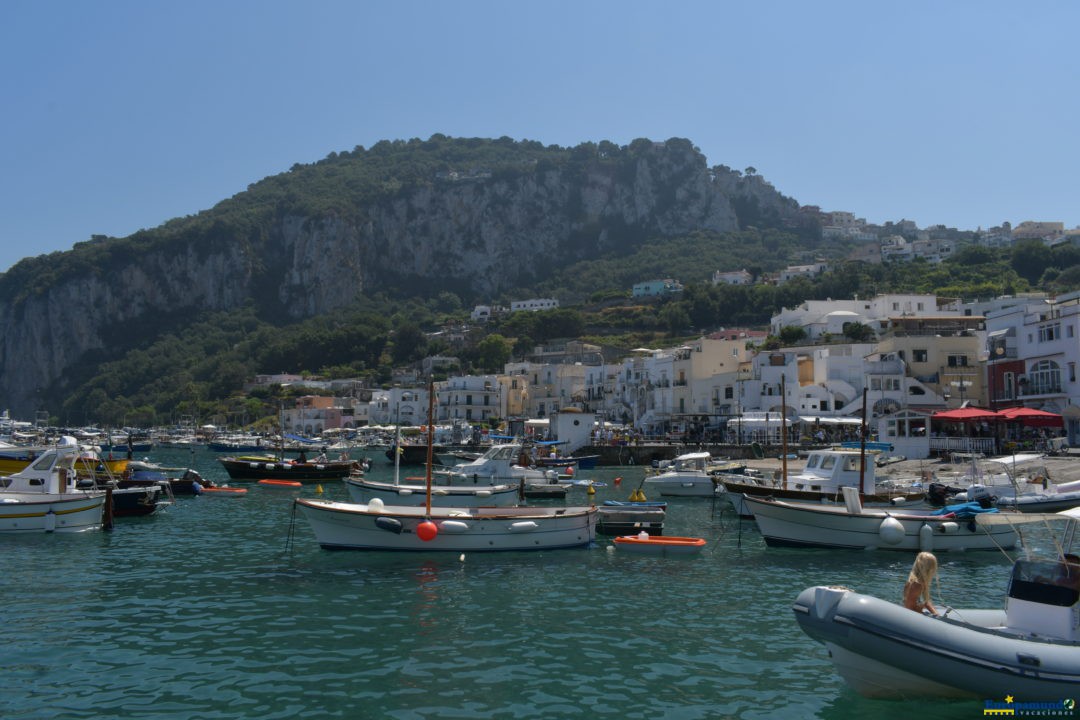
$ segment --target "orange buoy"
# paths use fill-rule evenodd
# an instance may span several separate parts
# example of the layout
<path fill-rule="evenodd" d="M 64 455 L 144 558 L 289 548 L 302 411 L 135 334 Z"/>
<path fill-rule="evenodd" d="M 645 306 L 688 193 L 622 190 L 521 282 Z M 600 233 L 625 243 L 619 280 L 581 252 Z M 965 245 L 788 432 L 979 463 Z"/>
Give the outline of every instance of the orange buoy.
<path fill-rule="evenodd" d="M 616 487 L 620 486 L 622 481 L 622 477 L 621 476 L 619 477 L 615 477 L 613 481 L 613 482 Z"/>

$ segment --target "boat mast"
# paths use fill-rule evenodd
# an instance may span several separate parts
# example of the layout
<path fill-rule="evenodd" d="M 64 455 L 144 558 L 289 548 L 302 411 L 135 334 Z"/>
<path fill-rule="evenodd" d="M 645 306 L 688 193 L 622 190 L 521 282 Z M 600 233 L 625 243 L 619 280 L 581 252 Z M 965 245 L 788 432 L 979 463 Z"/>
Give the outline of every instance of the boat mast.
<path fill-rule="evenodd" d="M 429 378 L 428 390 L 429 396 L 427 426 L 427 440 L 426 473 L 425 479 L 426 487 L 426 515 L 430 517 L 431 511 L 432 475 L 433 449 L 434 423 L 433 411 L 434 403 L 434 391 L 433 378 Z"/>
<path fill-rule="evenodd" d="M 866 445 L 866 438 L 868 430 L 867 419 L 867 389 L 864 385 L 862 401 L 862 421 L 860 429 L 860 463 L 859 468 L 860 478 L 859 487 L 861 493 L 868 494 L 865 485 Z"/>
<path fill-rule="evenodd" d="M 788 473 L 787 458 L 788 454 L 787 441 L 786 400 L 786 390 L 785 375 L 781 374 L 781 399 L 782 415 L 780 420 L 781 426 L 782 452 L 782 470 L 783 486 L 786 490 L 788 486 Z"/>

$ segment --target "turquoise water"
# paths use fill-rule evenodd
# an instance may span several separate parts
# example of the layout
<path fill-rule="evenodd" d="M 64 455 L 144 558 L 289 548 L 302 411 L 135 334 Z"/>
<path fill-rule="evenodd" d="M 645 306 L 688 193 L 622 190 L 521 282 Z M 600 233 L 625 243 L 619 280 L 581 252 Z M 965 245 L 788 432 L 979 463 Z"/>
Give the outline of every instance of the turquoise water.
<path fill-rule="evenodd" d="M 316 491 L 251 486 L 245 498 L 185 498 L 152 517 L 119 519 L 113 532 L 5 538 L 0 574 L 3 597 L 0 718 L 398 718 L 745 718 L 982 717 L 982 701 L 876 701 L 859 698 L 836 676 L 823 648 L 801 633 L 789 608 L 799 591 L 810 585 L 834 583 L 897 599 L 913 557 L 905 554 L 766 549 L 752 522 L 740 522 L 720 503 L 697 498 L 670 499 L 665 534 L 704 536 L 710 543 L 699 558 L 665 559 L 619 554 L 603 539 L 592 549 L 458 556 L 323 551 L 301 517 L 293 518 L 291 500 Z M 1000 552 L 942 556 L 939 602 L 958 607 L 1000 606 L 1010 565 Z M 582 475 L 610 482 L 594 499 L 626 499 L 643 475 L 641 467 L 584 470 Z M 158 452 L 151 459 L 196 467 L 209 479 L 227 480 L 211 453 Z M 392 477 L 390 467 L 374 451 L 376 476 Z M 343 487 L 323 484 L 326 497 L 347 499 Z M 585 489 L 573 489 L 570 504 L 589 502 Z"/>

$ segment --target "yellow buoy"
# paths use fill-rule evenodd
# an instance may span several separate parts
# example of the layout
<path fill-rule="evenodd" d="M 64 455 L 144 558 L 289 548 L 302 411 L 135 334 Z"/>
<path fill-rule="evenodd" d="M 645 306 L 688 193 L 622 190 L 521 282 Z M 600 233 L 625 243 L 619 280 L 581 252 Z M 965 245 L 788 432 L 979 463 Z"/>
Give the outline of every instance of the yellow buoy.
<path fill-rule="evenodd" d="M 590 495 L 595 495 L 596 491 L 595 488 L 591 482 L 590 483 L 587 490 L 587 494 Z"/>
<path fill-rule="evenodd" d="M 321 484 L 317 484 L 316 488 L 315 489 L 316 494 L 323 494 L 323 488 Z"/>

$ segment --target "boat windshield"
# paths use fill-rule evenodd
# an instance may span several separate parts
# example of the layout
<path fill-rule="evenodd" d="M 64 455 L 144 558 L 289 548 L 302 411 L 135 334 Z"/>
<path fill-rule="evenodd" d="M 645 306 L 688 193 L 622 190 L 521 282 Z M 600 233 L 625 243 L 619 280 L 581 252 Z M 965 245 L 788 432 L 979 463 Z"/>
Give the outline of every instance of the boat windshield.
<path fill-rule="evenodd" d="M 1008 597 L 1051 605 L 1068 607 L 1076 604 L 1080 597 L 1080 563 L 1046 560 L 1018 560 L 1014 565 Z"/>

